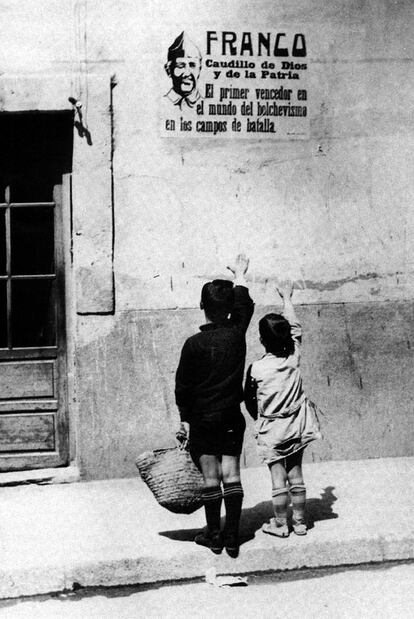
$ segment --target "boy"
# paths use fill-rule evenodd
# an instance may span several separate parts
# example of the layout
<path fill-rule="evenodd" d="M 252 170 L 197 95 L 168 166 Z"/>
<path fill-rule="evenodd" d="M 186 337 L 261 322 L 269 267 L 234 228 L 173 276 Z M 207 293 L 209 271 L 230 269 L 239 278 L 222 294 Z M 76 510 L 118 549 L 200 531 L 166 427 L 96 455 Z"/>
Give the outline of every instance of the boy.
<path fill-rule="evenodd" d="M 234 273 L 234 284 L 226 280 L 213 280 L 202 287 L 200 309 L 204 310 L 206 323 L 200 327 L 200 332 L 188 338 L 183 347 L 176 375 L 175 400 L 180 411 L 181 425 L 176 437 L 189 445 L 190 452 L 194 461 L 201 470 L 204 480 L 203 500 L 206 514 L 207 528 L 196 536 L 195 543 L 208 547 L 217 554 L 225 548 L 230 556 L 237 557 L 239 549 L 239 525 L 243 495 L 240 477 L 240 458 L 245 428 L 245 421 L 240 409 L 240 403 L 243 399 L 242 385 L 246 351 L 245 334 L 254 310 L 254 305 L 246 286 L 245 276 L 249 263 L 245 256 L 239 254 L 234 268 L 227 267 Z M 223 496 L 221 482 L 223 486 L 226 517 L 224 532 L 220 532 L 220 513 Z"/>

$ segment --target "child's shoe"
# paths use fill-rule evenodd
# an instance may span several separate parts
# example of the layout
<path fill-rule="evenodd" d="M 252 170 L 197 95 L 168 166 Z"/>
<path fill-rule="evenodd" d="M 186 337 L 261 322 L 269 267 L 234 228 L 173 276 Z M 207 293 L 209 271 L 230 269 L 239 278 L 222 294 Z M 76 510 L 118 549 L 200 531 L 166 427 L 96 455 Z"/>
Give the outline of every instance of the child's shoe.
<path fill-rule="evenodd" d="M 289 530 L 287 525 L 287 521 L 283 520 L 278 520 L 275 518 L 271 518 L 269 523 L 264 523 L 261 530 L 265 533 L 279 537 L 285 538 L 289 536 Z"/>
<path fill-rule="evenodd" d="M 194 540 L 196 544 L 209 548 L 213 553 L 218 554 L 222 553 L 223 547 L 223 540 L 221 532 L 219 531 L 212 533 L 211 534 L 208 530 L 204 530 L 197 534 Z"/>
<path fill-rule="evenodd" d="M 296 535 L 302 536 L 307 534 L 307 526 L 304 520 L 299 520 L 292 517 L 292 524 L 293 530 Z"/>
<path fill-rule="evenodd" d="M 239 536 L 235 533 L 225 532 L 224 537 L 224 544 L 227 554 L 232 558 L 237 558 L 239 551 Z"/>

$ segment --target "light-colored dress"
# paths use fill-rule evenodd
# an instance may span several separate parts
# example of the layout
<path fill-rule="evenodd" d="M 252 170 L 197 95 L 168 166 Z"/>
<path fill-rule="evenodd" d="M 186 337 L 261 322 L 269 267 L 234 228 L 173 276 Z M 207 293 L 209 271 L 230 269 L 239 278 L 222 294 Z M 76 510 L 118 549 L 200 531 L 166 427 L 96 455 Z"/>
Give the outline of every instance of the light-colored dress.
<path fill-rule="evenodd" d="M 286 357 L 278 357 L 271 353 L 267 353 L 259 360 L 253 363 L 248 371 L 246 386 L 246 405 L 250 411 L 248 398 L 255 398 L 257 409 L 257 420 L 255 424 L 255 432 L 259 454 L 264 462 L 268 464 L 284 458 L 304 448 L 307 444 L 321 436 L 316 406 L 307 397 L 303 391 L 300 370 L 301 327 L 295 316 L 289 317 L 285 314 L 285 318 L 290 322 L 292 338 L 294 342 L 294 352 Z"/>

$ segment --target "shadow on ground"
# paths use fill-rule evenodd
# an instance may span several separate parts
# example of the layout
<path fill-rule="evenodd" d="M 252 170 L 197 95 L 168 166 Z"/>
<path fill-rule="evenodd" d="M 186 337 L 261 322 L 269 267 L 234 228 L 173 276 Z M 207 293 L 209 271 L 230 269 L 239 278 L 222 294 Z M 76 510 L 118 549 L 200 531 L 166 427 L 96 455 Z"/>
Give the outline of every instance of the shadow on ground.
<path fill-rule="evenodd" d="M 253 538 L 257 530 L 273 516 L 272 501 L 264 501 L 251 508 L 247 508 L 242 511 L 240 530 L 241 543 L 245 543 Z M 338 515 L 332 509 L 333 505 L 337 499 L 333 492 L 334 486 L 328 486 L 322 492 L 320 498 L 309 498 L 306 504 L 308 529 L 312 529 L 315 525 L 315 522 L 325 520 L 338 518 Z M 161 531 L 159 534 L 173 540 L 188 542 L 193 542 L 195 536 L 201 529 L 182 529 L 167 531 Z"/>

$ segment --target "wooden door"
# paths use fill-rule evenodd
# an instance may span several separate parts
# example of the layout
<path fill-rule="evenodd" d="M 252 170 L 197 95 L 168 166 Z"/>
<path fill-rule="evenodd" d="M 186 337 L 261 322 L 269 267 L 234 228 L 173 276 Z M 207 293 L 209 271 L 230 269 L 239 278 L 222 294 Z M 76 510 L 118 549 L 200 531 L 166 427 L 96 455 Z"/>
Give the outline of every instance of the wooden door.
<path fill-rule="evenodd" d="M 71 124 L 53 115 L 12 115 L 1 117 L 0 127 L 7 155 L 0 163 L 0 426 L 0 471 L 53 467 L 68 464 L 68 422 L 66 388 L 66 355 L 64 261 L 62 206 L 62 179 L 67 170 L 60 152 Z M 61 124 L 65 134 L 60 136 L 57 130 Z"/>

